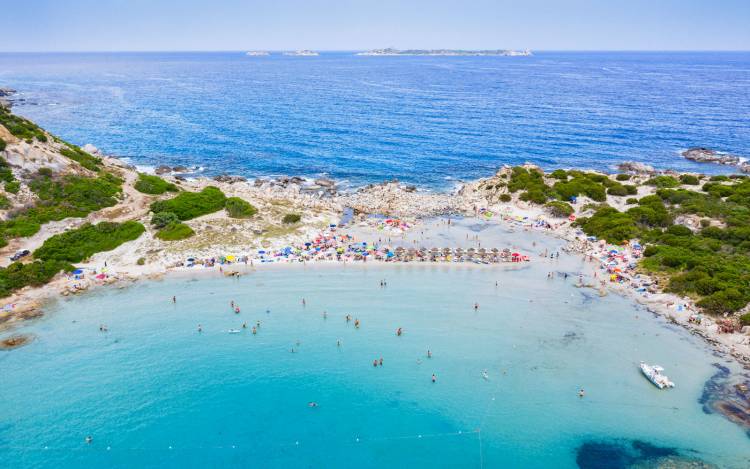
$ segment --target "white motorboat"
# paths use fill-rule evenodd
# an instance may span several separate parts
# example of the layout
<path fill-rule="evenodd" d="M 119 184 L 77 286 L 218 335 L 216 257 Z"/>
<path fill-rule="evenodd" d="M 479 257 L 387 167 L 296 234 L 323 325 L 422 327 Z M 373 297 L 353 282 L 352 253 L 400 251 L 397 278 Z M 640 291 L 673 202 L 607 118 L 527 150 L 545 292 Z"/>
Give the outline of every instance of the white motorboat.
<path fill-rule="evenodd" d="M 661 373 L 665 370 L 663 368 L 657 365 L 649 365 L 644 362 L 640 362 L 640 368 L 644 375 L 650 381 L 656 386 L 661 389 L 674 387 L 675 385 L 673 382 L 668 379 L 669 378 Z"/>

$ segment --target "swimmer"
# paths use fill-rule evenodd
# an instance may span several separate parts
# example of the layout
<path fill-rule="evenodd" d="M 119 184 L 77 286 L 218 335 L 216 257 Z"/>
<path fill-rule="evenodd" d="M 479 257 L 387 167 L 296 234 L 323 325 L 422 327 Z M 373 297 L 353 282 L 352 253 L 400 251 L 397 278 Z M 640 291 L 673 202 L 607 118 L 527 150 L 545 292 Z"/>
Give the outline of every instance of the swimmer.
<path fill-rule="evenodd" d="M 327 313 L 325 310 L 323 313 L 323 318 L 326 319 L 327 319 Z"/>
<path fill-rule="evenodd" d="M 307 306 L 306 305 L 306 302 L 305 297 L 304 299 L 303 297 L 301 302 L 303 307 Z"/>
<path fill-rule="evenodd" d="M 256 322 L 256 326 L 259 328 L 261 324 L 260 320 L 257 320 Z"/>
<path fill-rule="evenodd" d="M 430 350 L 427 350 L 427 358 L 432 358 L 432 354 Z"/>
<path fill-rule="evenodd" d="M 242 324 L 242 328 L 245 329 L 247 328 L 247 324 L 246 322 Z"/>
<path fill-rule="evenodd" d="M 422 362 L 423 361 L 419 358 L 417 358 L 416 362 L 417 364 L 421 364 Z"/>
<path fill-rule="evenodd" d="M 176 304 L 176 296 L 173 296 L 172 300 L 174 304 L 175 302 Z"/>
<path fill-rule="evenodd" d="M 433 383 L 436 383 L 436 376 L 433 372 L 432 377 L 431 379 Z"/>
<path fill-rule="evenodd" d="M 382 356 L 379 360 L 379 365 L 382 366 L 383 366 L 383 360 Z"/>
<path fill-rule="evenodd" d="M 403 328 L 399 327 L 396 332 L 397 337 L 402 335 L 402 329 Z"/>
<path fill-rule="evenodd" d="M 202 332 L 202 328 L 201 324 L 198 324 L 198 328 L 197 329 L 200 334 Z"/>
<path fill-rule="evenodd" d="M 355 328 L 359 328 L 360 324 L 360 321 L 357 319 L 356 318 L 354 324 Z"/>
<path fill-rule="evenodd" d="M 230 308 L 234 308 L 234 302 L 232 299 L 230 302 Z"/>
<path fill-rule="evenodd" d="M 92 435 L 91 437 L 90 435 L 85 437 L 85 441 L 87 444 L 91 444 L 93 440 Z"/>
<path fill-rule="evenodd" d="M 252 333 L 253 335 L 257 334 L 257 328 L 254 326 L 252 329 Z"/>
<path fill-rule="evenodd" d="M 476 302 L 475 302 L 473 307 L 476 312 L 479 308 L 479 304 Z"/>
<path fill-rule="evenodd" d="M 579 394 L 579 398 L 583 398 L 585 394 L 584 390 L 582 387 L 579 391 L 578 396 Z"/>
<path fill-rule="evenodd" d="M 348 313 L 346 316 L 346 322 L 350 322 L 351 321 L 351 317 Z"/>
<path fill-rule="evenodd" d="M 240 309 L 241 308 L 237 307 L 235 309 L 235 314 L 239 314 L 240 313 Z"/>
<path fill-rule="evenodd" d="M 315 402 L 312 401 L 308 403 L 308 405 L 310 408 L 314 408 L 318 406 L 319 405 Z"/>
<path fill-rule="evenodd" d="M 378 361 L 376 358 L 373 362 L 373 367 L 377 367 L 378 365 Z"/>
<path fill-rule="evenodd" d="M 270 309 L 266 309 L 266 314 L 270 314 Z"/>
<path fill-rule="evenodd" d="M 489 378 L 487 370 L 486 369 L 482 371 L 482 377 L 486 380 L 490 379 Z"/>
<path fill-rule="evenodd" d="M 337 347 L 341 347 L 341 341 L 339 338 L 337 341 Z"/>

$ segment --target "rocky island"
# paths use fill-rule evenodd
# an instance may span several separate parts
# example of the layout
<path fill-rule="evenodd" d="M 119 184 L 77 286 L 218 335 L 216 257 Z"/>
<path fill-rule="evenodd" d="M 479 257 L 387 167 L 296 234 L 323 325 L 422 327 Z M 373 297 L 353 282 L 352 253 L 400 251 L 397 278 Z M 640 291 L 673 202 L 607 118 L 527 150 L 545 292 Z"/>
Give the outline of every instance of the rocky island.
<path fill-rule="evenodd" d="M 531 50 L 464 50 L 438 49 L 422 50 L 418 49 L 400 50 L 392 48 L 386 48 L 384 49 L 375 49 L 368 51 L 358 53 L 355 55 L 364 56 L 532 56 Z"/>
<path fill-rule="evenodd" d="M 283 55 L 287 56 L 304 57 L 315 56 L 319 56 L 319 53 L 315 51 L 307 50 L 298 50 L 296 51 L 291 51 L 283 52 Z"/>

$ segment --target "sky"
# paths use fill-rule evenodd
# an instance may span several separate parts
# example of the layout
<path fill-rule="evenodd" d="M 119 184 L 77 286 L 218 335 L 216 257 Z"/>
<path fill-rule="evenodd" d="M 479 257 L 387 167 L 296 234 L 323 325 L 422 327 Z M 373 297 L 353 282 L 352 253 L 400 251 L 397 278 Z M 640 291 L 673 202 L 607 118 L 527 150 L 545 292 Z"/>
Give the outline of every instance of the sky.
<path fill-rule="evenodd" d="M 273 50 L 313 49 L 318 50 L 361 50 L 384 47 L 411 48 L 574 50 L 750 50 L 750 0 L 470 0 L 456 1 L 434 0 L 179 0 L 0 0 L 0 14 L 3 18 L 0 52 L 44 51 L 156 51 Z"/>

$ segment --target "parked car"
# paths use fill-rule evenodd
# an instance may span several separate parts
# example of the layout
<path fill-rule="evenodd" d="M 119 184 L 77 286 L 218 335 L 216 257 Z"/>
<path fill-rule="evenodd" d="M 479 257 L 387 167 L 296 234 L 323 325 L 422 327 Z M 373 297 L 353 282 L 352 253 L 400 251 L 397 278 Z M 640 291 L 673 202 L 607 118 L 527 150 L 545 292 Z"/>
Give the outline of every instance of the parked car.
<path fill-rule="evenodd" d="M 13 256 L 9 257 L 11 261 L 17 261 L 22 258 L 30 254 L 30 250 L 24 250 L 16 252 Z"/>

